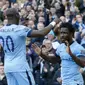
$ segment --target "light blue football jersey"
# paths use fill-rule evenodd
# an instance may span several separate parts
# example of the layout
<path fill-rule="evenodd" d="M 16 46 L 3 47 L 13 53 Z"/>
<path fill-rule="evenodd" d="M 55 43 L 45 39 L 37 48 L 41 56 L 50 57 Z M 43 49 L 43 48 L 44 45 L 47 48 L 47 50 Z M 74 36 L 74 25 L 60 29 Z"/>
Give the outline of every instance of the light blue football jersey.
<path fill-rule="evenodd" d="M 66 46 L 63 42 L 58 48 L 56 51 L 56 54 L 60 56 L 61 60 L 61 75 L 63 83 L 66 83 L 70 85 L 70 84 L 68 83 L 74 81 L 72 82 L 77 81 L 83 82 L 83 79 L 81 73 L 79 72 L 80 66 L 77 65 L 72 58 L 66 51 Z M 73 45 L 70 45 L 70 50 L 71 48 L 72 53 L 78 57 L 80 57 L 85 56 L 85 49 L 79 44 L 75 41 L 71 44 Z"/>
<path fill-rule="evenodd" d="M 14 25 L 5 26 L 0 29 L 0 44 L 3 46 L 5 55 L 4 62 L 4 69 L 5 73 L 8 72 L 16 72 L 25 71 L 29 71 L 30 69 L 26 59 L 26 45 L 25 47 L 26 36 L 30 36 L 32 30 L 31 29 L 21 25 L 16 25 L 12 24 Z"/>

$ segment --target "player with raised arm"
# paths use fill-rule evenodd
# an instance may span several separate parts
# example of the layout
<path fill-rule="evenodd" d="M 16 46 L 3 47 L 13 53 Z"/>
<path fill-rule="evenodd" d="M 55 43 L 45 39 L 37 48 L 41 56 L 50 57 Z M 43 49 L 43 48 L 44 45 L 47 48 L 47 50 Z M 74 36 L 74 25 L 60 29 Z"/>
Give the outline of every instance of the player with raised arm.
<path fill-rule="evenodd" d="M 56 24 L 57 22 L 58 24 L 59 20 L 56 20 L 56 19 L 47 26 L 48 27 L 43 28 L 43 30 L 32 30 L 29 28 L 25 26 L 21 25 L 19 25 L 19 21 L 20 17 L 19 14 L 16 9 L 12 8 L 9 8 L 6 12 L 7 20 L 8 18 L 8 23 L 7 25 L 2 27 L 0 30 L 0 43 L 3 47 L 5 55 L 4 62 L 4 71 L 7 79 L 8 85 L 35 85 L 35 82 L 31 71 L 26 59 L 26 44 L 25 46 L 26 37 L 41 37 L 46 35 Z"/>

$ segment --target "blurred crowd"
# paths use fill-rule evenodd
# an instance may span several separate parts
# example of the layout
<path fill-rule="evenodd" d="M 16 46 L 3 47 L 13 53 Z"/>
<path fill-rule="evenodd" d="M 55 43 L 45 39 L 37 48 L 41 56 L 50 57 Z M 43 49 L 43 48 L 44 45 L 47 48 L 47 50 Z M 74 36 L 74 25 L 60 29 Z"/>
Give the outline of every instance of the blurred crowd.
<path fill-rule="evenodd" d="M 61 20 L 61 22 L 57 24 L 55 28 L 58 28 L 58 30 L 51 30 L 45 37 L 37 38 L 27 38 L 26 43 L 26 54 L 27 60 L 33 73 L 35 79 L 36 85 L 61 85 L 62 81 L 61 74 L 61 67 L 60 63 L 58 64 L 53 64 L 46 61 L 36 54 L 33 49 L 31 45 L 34 43 L 41 47 L 42 45 L 45 46 L 44 51 L 49 52 L 49 55 L 53 55 L 54 54 L 56 49 L 57 49 L 57 45 L 59 44 L 59 28 L 60 24 L 64 22 L 68 22 L 73 23 L 71 24 L 75 27 L 76 33 L 75 31 L 74 39 L 85 48 L 85 0 L 25 0 L 23 3 L 19 1 L 13 0 L 0 0 L 0 28 L 5 25 L 7 25 L 8 21 L 5 14 L 6 10 L 11 7 L 12 8 L 16 8 L 20 15 L 20 24 L 24 25 L 31 28 L 32 29 L 40 30 L 44 28 L 46 26 L 53 20 L 56 18 L 60 18 Z M 7 85 L 6 80 L 3 69 L 4 69 L 4 54 L 3 49 L 4 48 L 0 47 L 0 81 L 0 85 Z M 85 68 L 80 68 L 80 71 L 82 74 L 85 81 Z"/>

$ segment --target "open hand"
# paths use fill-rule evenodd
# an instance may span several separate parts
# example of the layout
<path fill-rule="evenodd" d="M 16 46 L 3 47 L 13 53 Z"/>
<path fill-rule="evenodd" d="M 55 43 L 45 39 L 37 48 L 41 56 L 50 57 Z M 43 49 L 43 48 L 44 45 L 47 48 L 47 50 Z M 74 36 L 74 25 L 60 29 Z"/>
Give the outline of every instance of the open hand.
<path fill-rule="evenodd" d="M 54 20 L 56 23 L 57 24 L 62 20 L 58 18 L 55 18 Z"/>
<path fill-rule="evenodd" d="M 65 43 L 67 47 L 66 48 L 66 52 L 71 55 L 72 54 L 69 43 L 68 41 L 65 41 Z"/>
<path fill-rule="evenodd" d="M 41 48 L 35 44 L 32 44 L 32 47 L 36 53 L 40 56 L 41 54 Z"/>

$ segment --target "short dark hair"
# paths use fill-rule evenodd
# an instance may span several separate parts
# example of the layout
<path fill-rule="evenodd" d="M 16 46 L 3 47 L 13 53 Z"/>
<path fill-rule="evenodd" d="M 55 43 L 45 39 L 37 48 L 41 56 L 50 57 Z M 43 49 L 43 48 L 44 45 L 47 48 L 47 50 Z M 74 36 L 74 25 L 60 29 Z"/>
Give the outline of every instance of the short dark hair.
<path fill-rule="evenodd" d="M 64 27 L 64 28 L 68 28 L 69 32 L 74 33 L 75 31 L 75 29 L 72 24 L 68 22 L 65 22 L 60 25 L 60 29 Z"/>
<path fill-rule="evenodd" d="M 16 18 L 20 17 L 18 10 L 17 10 L 14 8 L 8 8 L 6 11 L 6 16 L 11 16 L 9 15 L 14 16 L 18 17 Z"/>

